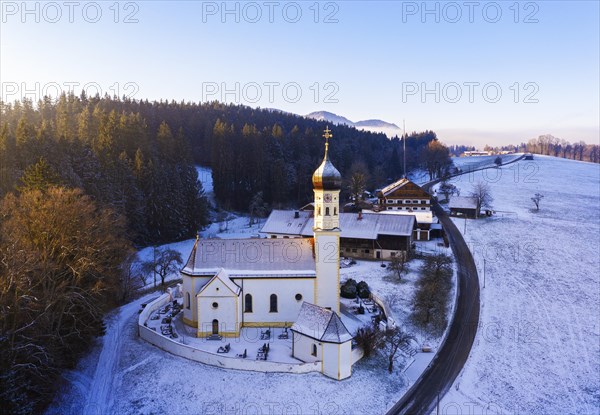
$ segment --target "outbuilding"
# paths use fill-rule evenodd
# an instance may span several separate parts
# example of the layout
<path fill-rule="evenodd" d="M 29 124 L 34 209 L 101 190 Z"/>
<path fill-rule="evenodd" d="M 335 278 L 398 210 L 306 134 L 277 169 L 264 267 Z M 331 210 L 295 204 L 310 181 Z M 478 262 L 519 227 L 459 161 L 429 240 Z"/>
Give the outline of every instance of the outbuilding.
<path fill-rule="evenodd" d="M 450 199 L 449 204 L 450 211 L 451 215 L 456 216 L 465 216 L 469 218 L 477 218 L 479 215 L 478 208 L 477 199 L 472 197 L 455 196 Z"/>

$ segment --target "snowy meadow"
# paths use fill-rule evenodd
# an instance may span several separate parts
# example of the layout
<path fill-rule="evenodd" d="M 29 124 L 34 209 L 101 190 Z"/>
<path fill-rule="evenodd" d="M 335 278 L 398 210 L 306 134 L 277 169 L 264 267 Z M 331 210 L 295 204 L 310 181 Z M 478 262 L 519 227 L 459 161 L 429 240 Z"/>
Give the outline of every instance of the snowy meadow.
<path fill-rule="evenodd" d="M 461 191 L 461 196 L 468 195 L 473 184 L 479 181 L 488 182 L 492 193 L 495 216 L 474 220 L 454 219 L 474 254 L 482 287 L 480 324 L 471 354 L 460 376 L 440 404 L 440 414 L 597 414 L 600 406 L 600 327 L 598 314 L 600 305 L 600 166 L 588 163 L 535 155 L 535 161 L 522 161 L 497 169 L 485 170 L 456 178 L 452 181 Z M 544 194 L 537 212 L 531 199 L 536 193 Z"/>

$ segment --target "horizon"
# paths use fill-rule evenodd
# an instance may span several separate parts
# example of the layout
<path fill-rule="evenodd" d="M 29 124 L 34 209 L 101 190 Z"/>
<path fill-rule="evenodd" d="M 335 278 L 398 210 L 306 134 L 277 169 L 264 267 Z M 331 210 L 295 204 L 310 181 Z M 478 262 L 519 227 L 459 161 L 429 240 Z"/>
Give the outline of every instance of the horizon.
<path fill-rule="evenodd" d="M 453 2 L 299 2 L 158 2 L 76 3 L 25 3 L 4 1 L 1 6 L 0 49 L 1 98 L 6 102 L 72 90 L 152 100 L 218 101 L 279 110 L 304 116 L 314 111 L 327 111 L 355 121 L 377 119 L 401 126 L 404 118 L 407 131 L 433 130 L 444 143 L 476 146 L 517 144 L 548 133 L 571 142 L 600 143 L 599 23 L 597 18 L 600 8 L 598 2 L 476 2 L 470 6 Z"/>

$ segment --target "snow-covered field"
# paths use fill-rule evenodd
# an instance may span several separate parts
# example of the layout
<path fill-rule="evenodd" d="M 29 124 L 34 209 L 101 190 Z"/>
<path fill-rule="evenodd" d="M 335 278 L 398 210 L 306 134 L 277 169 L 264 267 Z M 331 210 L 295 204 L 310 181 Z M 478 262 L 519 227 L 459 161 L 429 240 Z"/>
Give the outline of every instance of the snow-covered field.
<path fill-rule="evenodd" d="M 440 405 L 440 414 L 539 414 L 544 415 L 599 414 L 600 404 L 600 165 L 535 155 L 535 161 L 521 161 L 497 170 L 493 169 L 454 179 L 453 183 L 461 189 L 461 195 L 468 195 L 472 182 L 483 180 L 489 183 L 494 199 L 493 208 L 501 213 L 491 218 L 467 221 L 465 239 L 471 248 L 477 263 L 482 287 L 481 322 L 471 354 L 463 371 Z M 539 212 L 534 212 L 531 198 L 537 191 L 543 194 Z M 454 219 L 464 234 L 464 219 Z"/>
<path fill-rule="evenodd" d="M 495 166 L 494 162 L 498 155 L 493 155 L 491 156 L 482 156 L 460 157 L 453 157 L 452 161 L 455 166 L 459 168 L 463 171 L 470 171 L 482 168 Z M 522 153 L 516 153 L 514 154 L 500 155 L 499 157 L 502 159 L 503 163 L 508 163 L 516 159 L 522 155 Z"/>

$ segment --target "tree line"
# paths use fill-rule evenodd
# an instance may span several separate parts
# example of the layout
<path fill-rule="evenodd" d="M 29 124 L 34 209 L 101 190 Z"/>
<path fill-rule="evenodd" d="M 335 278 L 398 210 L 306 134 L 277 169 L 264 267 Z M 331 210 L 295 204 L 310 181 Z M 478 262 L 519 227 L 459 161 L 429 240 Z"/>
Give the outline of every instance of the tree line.
<path fill-rule="evenodd" d="M 517 146 L 513 145 L 505 146 L 501 147 L 500 150 L 509 150 L 519 152 L 526 152 L 563 158 L 581 161 L 587 161 L 595 163 L 600 163 L 600 146 L 596 144 L 588 144 L 583 141 L 574 142 L 570 142 L 564 139 L 557 138 L 552 135 L 546 134 L 531 139 L 526 143 L 522 143 Z M 495 148 L 486 145 L 486 150 Z"/>
<path fill-rule="evenodd" d="M 207 223 L 207 207 L 191 154 L 191 143 L 180 126 L 164 121 L 149 123 L 146 116 L 133 108 L 125 108 L 120 100 L 80 97 L 62 94 L 58 100 L 43 98 L 35 107 L 31 101 L 26 100 L 12 104 L 0 104 L 2 119 L 0 127 L 0 197 L 18 189 L 27 169 L 36 169 L 40 180 L 69 188 L 79 188 L 101 206 L 109 207 L 125 217 L 129 237 L 138 246 L 167 242 L 193 236 L 197 230 Z"/>

